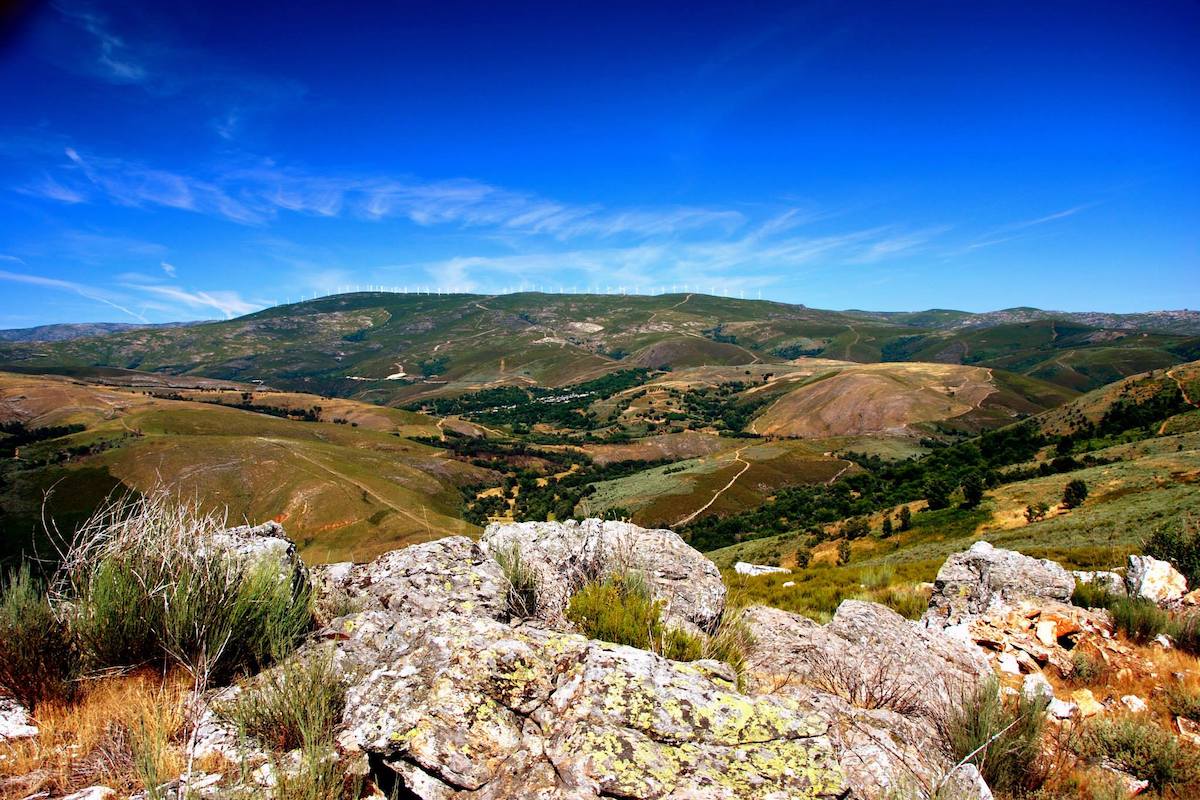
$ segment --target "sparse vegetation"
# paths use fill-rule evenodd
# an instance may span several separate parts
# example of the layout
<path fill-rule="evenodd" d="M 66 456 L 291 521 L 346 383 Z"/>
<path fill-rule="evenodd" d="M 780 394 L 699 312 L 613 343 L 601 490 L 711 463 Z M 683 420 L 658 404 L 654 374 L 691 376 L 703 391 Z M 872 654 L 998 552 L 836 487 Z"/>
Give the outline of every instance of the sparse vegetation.
<path fill-rule="evenodd" d="M 537 572 L 522 560 L 520 548 L 515 546 L 495 552 L 495 559 L 500 566 L 509 586 L 507 594 L 507 602 L 510 614 L 516 618 L 523 619 L 535 617 L 538 611 L 539 595 L 539 581 Z"/>
<path fill-rule="evenodd" d="M 1200 520 L 1188 515 L 1175 525 L 1161 526 L 1145 540 L 1144 550 L 1147 555 L 1169 562 L 1186 577 L 1189 587 L 1194 588 L 1200 587 Z"/>
<path fill-rule="evenodd" d="M 1045 700 L 1018 697 L 1005 701 L 994 678 L 983 683 L 963 698 L 962 702 L 948 708 L 934 720 L 939 737 L 948 756 L 954 763 L 967 762 L 975 764 L 992 790 L 1008 795 L 1017 795 L 1039 789 L 1046 780 L 1047 770 L 1042 756 L 1041 743 L 1045 722 Z"/>
<path fill-rule="evenodd" d="M 0 689 L 31 710 L 35 710 L 45 702 L 64 702 L 70 699 L 76 688 L 75 680 L 78 667 L 74 645 L 66 629 L 52 609 L 42 586 L 33 576 L 29 564 L 24 564 L 0 584 Z"/>
<path fill-rule="evenodd" d="M 1183 790 L 1200 778 L 1200 761 L 1170 733 L 1147 719 L 1136 716 L 1127 716 L 1114 719 L 1096 719 L 1087 728 L 1081 749 L 1084 757 L 1112 762 L 1125 771 L 1148 782 L 1153 790 L 1163 793 L 1173 793 L 1179 797 L 1184 797 Z"/>

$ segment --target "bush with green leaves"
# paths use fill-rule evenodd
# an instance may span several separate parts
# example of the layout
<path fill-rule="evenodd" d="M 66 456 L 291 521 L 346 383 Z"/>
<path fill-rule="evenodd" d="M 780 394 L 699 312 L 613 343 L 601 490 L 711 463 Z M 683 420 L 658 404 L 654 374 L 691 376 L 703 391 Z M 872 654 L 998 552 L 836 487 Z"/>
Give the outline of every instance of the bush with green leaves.
<path fill-rule="evenodd" d="M 1181 682 L 1176 681 L 1168 686 L 1165 693 L 1167 709 L 1174 715 L 1178 717 L 1183 717 L 1200 724 L 1200 689 L 1192 688 Z"/>
<path fill-rule="evenodd" d="M 324 652 L 292 657 L 259 675 L 232 700 L 215 706 L 217 715 L 231 724 L 238 734 L 276 752 L 287 752 L 297 748 L 332 741 L 345 706 L 347 684 L 334 664 L 330 653 Z"/>
<path fill-rule="evenodd" d="M 1189 588 L 1200 588 L 1200 521 L 1193 517 L 1189 517 L 1174 526 L 1162 527 L 1154 531 L 1144 543 L 1144 552 L 1148 555 L 1171 563 L 1187 580 Z"/>
<path fill-rule="evenodd" d="M 1062 499 L 1062 507 L 1069 509 L 1073 509 L 1079 507 L 1086 499 L 1088 495 L 1088 489 L 1085 482 L 1080 479 L 1072 479 L 1065 487 Z"/>
<path fill-rule="evenodd" d="M 1177 796 L 1196 796 L 1182 794 L 1183 790 L 1200 788 L 1196 783 L 1200 778 L 1200 761 L 1192 750 L 1182 745 L 1176 737 L 1147 718 L 1132 715 L 1113 719 L 1098 719 L 1087 726 L 1081 747 L 1082 755 L 1100 762 L 1114 764 L 1124 771 L 1149 782 L 1151 789 L 1161 793 L 1173 792 Z"/>
<path fill-rule="evenodd" d="M 67 701 L 73 695 L 78 664 L 74 648 L 68 633 L 51 606 L 41 583 L 33 576 L 29 565 L 25 564 L 5 578 L 0 588 L 0 688 L 31 711 L 44 702 Z"/>
<path fill-rule="evenodd" d="M 974 763 L 991 789 L 1006 795 L 1016 795 L 1039 789 L 1046 779 L 1047 771 L 1041 755 L 1041 740 L 1046 721 L 1045 712 L 1046 700 L 1022 695 L 1005 701 L 994 678 L 981 684 L 965 696 L 960 703 L 949 706 L 943 714 L 934 719 L 935 728 L 947 756 L 955 763 Z"/>
<path fill-rule="evenodd" d="M 217 537 L 225 527 L 224 520 L 156 494 L 131 502 L 114 504 L 104 509 L 83 526 L 66 553 L 56 584 L 56 595 L 68 612 L 84 668 L 95 670 L 153 664 L 177 663 L 206 681 L 224 681 L 240 673 L 253 672 L 294 649 L 312 623 L 312 587 L 281 572 L 278 563 L 238 557 Z"/>
<path fill-rule="evenodd" d="M 1084 608 L 1110 608 L 1117 599 L 1103 582 L 1095 580 L 1085 581 L 1076 580 L 1075 588 L 1072 594 L 1071 600 L 1072 604 Z"/>
<path fill-rule="evenodd" d="M 1118 597 L 1108 606 L 1116 629 L 1124 632 L 1129 639 L 1140 644 L 1147 643 L 1160 634 L 1169 634 L 1173 632 L 1173 622 L 1169 614 L 1151 601 L 1140 598 Z"/>

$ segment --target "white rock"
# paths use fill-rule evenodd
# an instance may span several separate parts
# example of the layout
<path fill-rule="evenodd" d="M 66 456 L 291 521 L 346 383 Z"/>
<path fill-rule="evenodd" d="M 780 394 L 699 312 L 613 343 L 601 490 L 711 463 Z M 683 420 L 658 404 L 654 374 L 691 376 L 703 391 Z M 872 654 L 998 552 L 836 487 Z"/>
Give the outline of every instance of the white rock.
<path fill-rule="evenodd" d="M 736 573 L 752 577 L 766 574 L 779 573 L 790 573 L 791 569 L 780 567 L 754 564 L 740 561 L 735 564 L 734 569 Z"/>
<path fill-rule="evenodd" d="M 1047 713 L 1054 718 L 1063 720 L 1071 718 L 1077 712 L 1077 706 L 1073 703 L 1055 698 L 1049 704 L 1047 708 Z"/>
<path fill-rule="evenodd" d="M 1049 682 L 1041 672 L 1037 672 L 1027 675 L 1024 679 L 1022 685 L 1022 695 L 1029 700 L 1042 699 L 1046 701 L 1050 701 L 1054 699 L 1054 692 L 1053 688 Z"/>
<path fill-rule="evenodd" d="M 1096 584 L 1104 588 L 1112 595 L 1123 596 L 1127 594 L 1124 578 L 1116 572 L 1108 571 L 1071 571 L 1072 576 L 1082 583 L 1087 584 Z"/>
<path fill-rule="evenodd" d="M 1010 653 L 1002 653 L 999 657 L 999 667 L 1000 671 L 1011 674 L 1019 675 L 1021 671 L 1016 657 Z"/>
<path fill-rule="evenodd" d="M 83 790 L 73 793 L 62 798 L 62 800 L 110 800 L 117 797 L 117 793 L 113 788 L 102 786 L 94 786 Z"/>
<path fill-rule="evenodd" d="M 1145 598 L 1157 603 L 1169 602 L 1180 599 L 1187 591 L 1186 579 L 1170 563 L 1147 556 L 1129 555 L 1126 579 L 1129 596 Z"/>
<path fill-rule="evenodd" d="M 1165 634 L 1158 634 L 1153 641 L 1161 647 L 1165 649 L 1170 649 L 1174 646 L 1172 640 Z"/>
<path fill-rule="evenodd" d="M 782 584 L 782 587 L 787 588 L 793 587 L 797 584 L 796 583 L 795 581 L 787 581 Z"/>
<path fill-rule="evenodd" d="M 1147 704 L 1140 697 L 1131 694 L 1123 696 L 1121 699 L 1122 704 L 1132 713 L 1141 713 L 1147 710 Z"/>
<path fill-rule="evenodd" d="M 37 736 L 39 731 L 37 727 L 32 725 L 26 709 L 11 698 L 0 698 L 0 742 L 19 739 L 30 738 Z"/>

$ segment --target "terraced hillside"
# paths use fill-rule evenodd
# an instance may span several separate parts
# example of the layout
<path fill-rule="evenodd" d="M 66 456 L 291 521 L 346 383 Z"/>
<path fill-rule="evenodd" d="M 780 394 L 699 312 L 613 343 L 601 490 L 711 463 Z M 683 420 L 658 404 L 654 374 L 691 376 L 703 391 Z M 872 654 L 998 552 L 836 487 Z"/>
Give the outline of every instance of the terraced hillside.
<path fill-rule="evenodd" d="M 64 532 L 111 494 L 165 487 L 198 499 L 206 507 L 227 508 L 235 521 L 275 519 L 287 522 L 313 559 L 364 558 L 395 546 L 475 529 L 459 517 L 459 486 L 487 479 L 487 471 L 446 457 L 444 452 L 404 437 L 438 434 L 437 421 L 409 412 L 311 396 L 256 394 L 246 407 L 230 407 L 219 402 L 243 394 L 206 390 L 172 390 L 165 396 L 53 377 L 35 377 L 0 373 L 0 418 L 5 435 L 0 441 L 7 453 L 0 471 L 1 556 L 12 556 L 38 537 L 43 508 Z"/>
<path fill-rule="evenodd" d="M 563 387 L 622 369 L 772 364 L 813 356 L 854 362 L 923 361 L 992 367 L 1041 378 L 1077 390 L 1087 390 L 1140 371 L 1182 363 L 1200 356 L 1200 341 L 1185 318 L 1165 334 L 1155 327 L 1157 317 L 1146 317 L 1147 329 L 1128 328 L 1134 321 L 1116 319 L 1114 329 L 1063 318 L 1015 322 L 1003 315 L 972 326 L 945 328 L 947 321 L 962 320 L 961 312 L 929 312 L 906 316 L 817 310 L 795 305 L 690 294 L 647 296 L 515 294 L 498 296 L 355 293 L 277 307 L 236 319 L 177 328 L 149 328 L 58 342 L 0 342 L 0 365 L 45 372 L 100 366 L 266 383 L 277 388 L 395 404 L 507 385 Z"/>

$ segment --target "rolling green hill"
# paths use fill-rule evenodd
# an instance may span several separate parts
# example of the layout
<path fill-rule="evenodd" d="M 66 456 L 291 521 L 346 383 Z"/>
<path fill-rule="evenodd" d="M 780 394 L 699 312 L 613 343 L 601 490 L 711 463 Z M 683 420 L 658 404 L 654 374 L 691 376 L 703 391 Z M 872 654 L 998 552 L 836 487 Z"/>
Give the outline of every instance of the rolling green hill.
<path fill-rule="evenodd" d="M 1173 324 L 1191 334 L 1155 332 L 1159 317 L 1144 316 L 1148 329 L 1129 328 L 1130 319 L 1116 320 L 1123 328 L 1106 328 L 1072 319 L 1041 319 L 1013 322 L 1011 314 L 962 316 L 965 312 L 933 311 L 907 315 L 825 311 L 775 302 L 731 299 L 698 294 L 645 296 L 514 294 L 498 296 L 355 293 L 272 308 L 237 319 L 175 328 L 148 328 L 57 342 L 0 342 L 0 365 L 13 369 L 49 372 L 101 366 L 265 383 L 276 388 L 395 404 L 500 385 L 564 386 L 621 369 L 779 363 L 810 356 L 867 363 L 886 361 L 927 361 L 993 367 L 1041 378 L 1075 390 L 1088 390 L 1130 374 L 1181 363 L 1200 356 L 1200 342 L 1184 316 Z"/>

